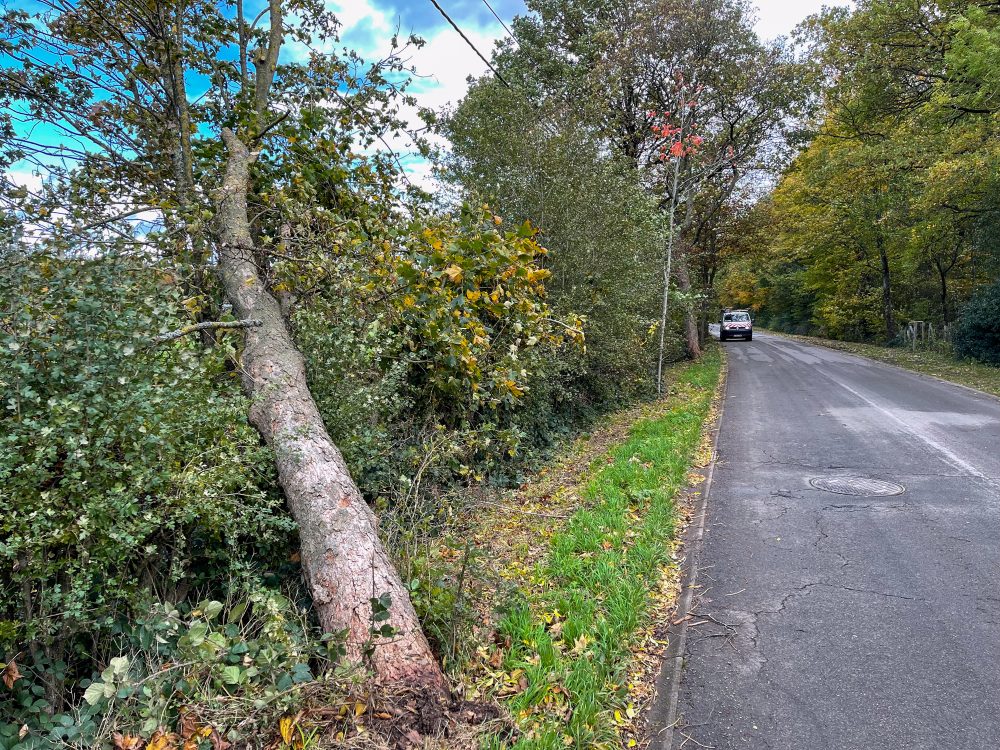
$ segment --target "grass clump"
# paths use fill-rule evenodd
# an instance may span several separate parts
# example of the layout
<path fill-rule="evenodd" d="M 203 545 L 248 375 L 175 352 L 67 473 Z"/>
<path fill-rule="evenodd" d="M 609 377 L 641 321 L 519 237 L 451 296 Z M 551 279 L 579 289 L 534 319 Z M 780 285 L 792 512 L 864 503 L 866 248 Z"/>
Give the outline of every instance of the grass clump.
<path fill-rule="evenodd" d="M 502 656 L 494 656 L 504 674 L 503 684 L 516 686 L 506 702 L 520 730 L 516 738 L 491 738 L 490 747 L 523 750 L 554 750 L 567 747 L 598 748 L 619 744 L 619 728 L 628 724 L 635 711 L 628 705 L 628 667 L 638 632 L 652 617 L 652 593 L 669 561 L 677 517 L 675 497 L 685 480 L 713 399 L 721 368 L 721 355 L 715 347 L 700 361 L 676 367 L 669 396 L 659 404 L 657 414 L 635 423 L 626 439 L 591 464 L 579 507 L 559 529 L 544 532 L 548 547 L 535 563 L 529 581 L 512 596 L 496 626 Z"/>

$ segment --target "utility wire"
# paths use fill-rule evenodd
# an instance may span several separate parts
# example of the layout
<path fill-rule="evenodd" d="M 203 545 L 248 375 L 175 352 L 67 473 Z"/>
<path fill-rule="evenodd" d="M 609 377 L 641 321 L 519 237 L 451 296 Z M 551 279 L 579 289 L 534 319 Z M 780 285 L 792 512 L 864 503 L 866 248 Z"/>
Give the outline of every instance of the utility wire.
<path fill-rule="evenodd" d="M 499 16 L 490 3 L 489 0 L 483 0 L 484 3 L 498 21 L 503 27 L 506 31 L 508 35 L 515 41 L 517 41 L 510 29 L 500 16 Z"/>
<path fill-rule="evenodd" d="M 512 87 L 482 53 L 477 48 L 450 16 L 446 13 L 436 0 L 429 0 L 440 13 L 458 33 L 463 39 L 476 53 L 479 57 L 496 76 L 498 80 L 510 90 Z"/>

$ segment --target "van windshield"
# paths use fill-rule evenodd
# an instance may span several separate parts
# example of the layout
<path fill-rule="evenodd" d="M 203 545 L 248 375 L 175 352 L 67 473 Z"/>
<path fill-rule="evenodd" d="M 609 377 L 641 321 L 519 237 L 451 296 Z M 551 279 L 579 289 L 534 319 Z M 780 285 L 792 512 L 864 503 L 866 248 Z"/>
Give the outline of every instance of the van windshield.
<path fill-rule="evenodd" d="M 748 313 L 743 312 L 741 313 L 728 313 L 724 315 L 724 322 L 750 322 L 750 318 Z"/>

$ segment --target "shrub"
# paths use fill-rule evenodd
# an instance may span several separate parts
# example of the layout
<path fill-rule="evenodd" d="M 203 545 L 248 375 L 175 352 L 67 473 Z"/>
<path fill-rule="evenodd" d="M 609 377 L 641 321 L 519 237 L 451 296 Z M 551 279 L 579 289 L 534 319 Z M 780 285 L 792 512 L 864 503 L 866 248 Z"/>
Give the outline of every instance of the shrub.
<path fill-rule="evenodd" d="M 37 684 L 23 677 L 11 685 L 9 702 L 20 711 L 17 722 L 0 723 L 0 747 L 16 746 L 20 750 L 55 747 L 76 749 L 161 747 L 166 748 L 225 747 L 257 741 L 260 747 L 279 724 L 279 717 L 302 701 L 302 691 L 314 691 L 338 676 L 329 668 L 343 653 L 342 641 L 336 636 L 318 636 L 306 609 L 276 590 L 258 586 L 234 591 L 227 601 L 207 600 L 195 603 L 154 602 L 131 622 L 122 624 L 95 655 L 96 670 L 90 679 L 80 680 L 80 699 L 73 708 L 51 716 Z"/>
<path fill-rule="evenodd" d="M 77 259 L 14 251 L 6 254 L 0 286 L 0 390 L 5 394 L 0 452 L 0 484 L 4 489 L 4 512 L 0 517 L 0 661 L 15 661 L 50 715 L 79 700 L 79 680 L 88 677 L 107 639 L 145 612 L 152 596 L 181 602 L 196 589 L 224 595 L 230 581 L 246 577 L 256 561 L 285 556 L 292 527 L 275 484 L 270 456 L 246 418 L 246 403 L 225 361 L 233 346 L 226 337 L 206 354 L 192 337 L 153 347 L 151 337 L 189 321 L 174 278 L 156 267 L 122 258 Z M 20 720 L 23 707 L 0 691 L 0 723 Z"/>
<path fill-rule="evenodd" d="M 560 416 L 554 413 L 562 402 L 572 403 L 574 395 L 563 386 L 566 371 L 561 359 L 582 353 L 582 321 L 571 315 L 559 316 L 547 306 L 545 282 L 551 274 L 541 266 L 545 256 L 529 223 L 505 232 L 486 208 L 466 206 L 455 216 L 422 216 L 384 241 L 360 242 L 342 255 L 324 260 L 330 267 L 323 285 L 298 311 L 294 319 L 297 340 L 307 356 L 311 389 L 332 435 L 367 497 L 418 501 L 417 494 L 433 494 L 474 481 L 512 481 L 523 454 L 550 437 L 548 426 Z"/>
<path fill-rule="evenodd" d="M 956 357 L 975 359 L 987 364 L 1000 366 L 1000 281 L 991 285 L 978 288 L 962 311 L 957 321 L 953 335 L 953 344 Z"/>

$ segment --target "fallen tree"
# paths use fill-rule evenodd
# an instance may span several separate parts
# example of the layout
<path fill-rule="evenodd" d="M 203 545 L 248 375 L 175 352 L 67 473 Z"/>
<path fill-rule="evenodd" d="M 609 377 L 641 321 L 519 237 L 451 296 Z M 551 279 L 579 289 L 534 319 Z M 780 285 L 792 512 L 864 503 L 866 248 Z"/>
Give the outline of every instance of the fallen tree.
<path fill-rule="evenodd" d="M 242 329 L 244 337 L 238 365 L 244 389 L 251 400 L 249 418 L 274 453 L 279 481 L 299 530 L 302 566 L 320 623 L 328 632 L 343 633 L 349 659 L 368 658 L 380 681 L 418 687 L 429 701 L 446 698 L 449 688 L 399 576 L 378 536 L 376 517 L 360 493 L 310 394 L 304 359 L 291 334 L 284 305 L 273 288 L 264 193 L 271 185 L 295 182 L 300 170 L 286 148 L 305 129 L 342 139 L 373 139 L 394 125 L 384 105 L 397 91 L 382 75 L 386 68 L 399 69 L 394 55 L 357 78 L 350 66 L 358 62 L 310 52 L 303 63 L 278 63 L 289 40 L 301 45 L 335 40 L 336 20 L 318 3 L 298 4 L 293 15 L 275 0 L 252 22 L 244 18 L 242 0 L 231 18 L 227 5 L 206 0 L 155 0 L 140 7 L 130 2 L 92 3 L 87 0 L 43 0 L 41 15 L 7 9 L 2 15 L 3 37 L 12 40 L 0 90 L 5 104 L 22 108 L 25 119 L 57 135 L 47 141 L 9 132 L 3 146 L 9 161 L 26 158 L 45 170 L 49 181 L 36 192 L 7 189 L 11 209 L 31 219 L 31 241 L 60 252 L 128 252 L 169 260 L 176 271 L 170 281 L 184 287 L 197 320 L 189 327 L 153 337 L 157 344 L 197 331 L 210 346 L 216 329 Z M 227 301 L 239 321 L 218 320 Z M 254 169 L 262 152 L 269 155 L 266 169 Z M 193 80 L 203 89 L 196 97 L 188 92 Z"/>

